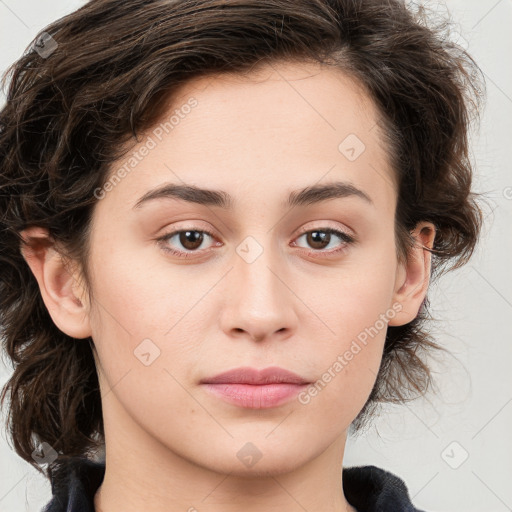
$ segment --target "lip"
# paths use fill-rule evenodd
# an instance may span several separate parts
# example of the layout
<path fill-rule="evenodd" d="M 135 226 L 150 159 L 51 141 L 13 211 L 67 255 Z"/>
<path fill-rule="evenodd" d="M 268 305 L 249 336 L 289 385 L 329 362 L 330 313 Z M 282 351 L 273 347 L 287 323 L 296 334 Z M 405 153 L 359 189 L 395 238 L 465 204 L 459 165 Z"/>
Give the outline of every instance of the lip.
<path fill-rule="evenodd" d="M 292 384 L 308 384 L 309 382 L 298 375 L 288 370 L 275 366 L 260 370 L 250 367 L 240 367 L 222 373 L 210 378 L 203 379 L 200 383 L 217 384 L 248 384 L 255 385 L 285 383 Z"/>
<path fill-rule="evenodd" d="M 296 374 L 285 369 L 273 366 L 260 370 L 249 367 L 236 368 L 201 381 L 204 388 L 215 396 L 237 406 L 254 409 L 258 409 L 276 407 L 288 401 L 298 394 L 310 382 Z"/>

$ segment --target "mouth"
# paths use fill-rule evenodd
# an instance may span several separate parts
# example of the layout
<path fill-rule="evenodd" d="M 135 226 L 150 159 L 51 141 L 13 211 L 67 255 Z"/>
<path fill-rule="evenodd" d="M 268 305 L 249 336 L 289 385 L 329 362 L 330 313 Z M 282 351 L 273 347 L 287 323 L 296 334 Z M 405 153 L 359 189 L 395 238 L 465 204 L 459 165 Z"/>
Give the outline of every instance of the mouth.
<path fill-rule="evenodd" d="M 285 403 L 293 398 L 311 382 L 290 371 L 277 367 L 269 367 L 263 370 L 247 367 L 240 367 L 203 380 L 200 382 L 209 393 L 231 404 L 246 408 L 257 409 L 276 407 Z"/>

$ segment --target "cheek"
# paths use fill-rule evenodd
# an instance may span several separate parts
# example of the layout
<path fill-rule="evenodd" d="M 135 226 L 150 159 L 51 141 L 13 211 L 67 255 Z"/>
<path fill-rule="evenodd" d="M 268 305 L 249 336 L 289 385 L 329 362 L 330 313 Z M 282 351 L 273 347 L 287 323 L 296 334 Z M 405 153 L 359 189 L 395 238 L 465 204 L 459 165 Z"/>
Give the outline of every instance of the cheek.
<path fill-rule="evenodd" d="M 105 414 L 123 419 L 126 413 L 145 430 L 150 431 L 156 437 L 165 437 L 164 432 L 158 432 L 159 425 L 168 429 L 186 428 L 176 418 L 202 416 L 193 414 L 194 402 L 186 390 L 187 372 L 197 357 L 198 346 L 189 340 L 201 340 L 192 315 L 186 316 L 192 302 L 183 297 L 186 293 L 175 293 L 176 282 L 164 282 L 151 266 L 112 254 L 103 258 L 101 266 L 97 266 L 94 274 L 95 308 L 92 337 L 96 346 L 101 367 L 101 379 L 104 385 Z"/>
<path fill-rule="evenodd" d="M 325 280 L 320 293 L 312 293 L 310 289 L 307 302 L 313 311 L 321 311 L 321 334 L 315 338 L 319 344 L 311 354 L 316 368 L 321 372 L 316 383 L 302 395 L 301 400 L 305 407 L 311 410 L 311 414 L 320 414 L 325 428 L 332 428 L 335 432 L 337 426 L 350 423 L 364 405 L 373 387 L 380 365 L 389 320 L 394 317 L 395 311 L 392 307 L 395 263 L 391 246 L 387 257 L 370 257 L 365 261 L 359 259 L 354 264 L 348 265 L 338 273 L 338 278 Z M 382 249 L 375 254 L 386 254 Z"/>
<path fill-rule="evenodd" d="M 122 337 L 130 336 L 135 340 L 153 336 L 161 337 L 171 329 L 178 319 L 183 317 L 190 302 L 187 297 L 197 295 L 197 291 L 180 276 L 179 269 L 172 273 L 168 265 L 162 264 L 162 258 L 156 260 L 154 248 L 147 251 L 126 243 L 122 246 L 119 240 L 109 242 L 109 252 L 98 250 L 94 256 L 96 263 L 93 276 L 93 286 L 103 324 L 97 328 L 107 327 L 120 332 Z"/>
<path fill-rule="evenodd" d="M 326 342 L 311 351 L 311 356 L 319 372 L 317 380 L 300 394 L 299 400 L 308 418 L 317 418 L 316 422 L 322 425 L 322 430 L 328 437 L 337 435 L 341 428 L 346 429 L 360 411 L 371 393 L 380 365 L 386 333 L 386 324 L 378 318 L 380 310 L 377 303 L 370 306 L 340 310 L 337 323 L 333 319 L 331 323 L 334 327 L 337 335 L 335 340 L 330 343 Z"/>
<path fill-rule="evenodd" d="M 120 240 L 110 241 L 108 252 L 102 253 L 99 249 L 94 256 L 92 283 L 94 291 L 94 311 L 91 317 L 92 335 L 98 354 L 104 378 L 108 387 L 116 386 L 116 390 L 129 409 L 133 404 L 133 410 L 140 417 L 147 413 L 165 415 L 165 411 L 156 411 L 159 403 L 173 403 L 175 408 L 183 400 L 183 408 L 190 400 L 190 396 L 184 394 L 178 382 L 187 382 L 189 373 L 195 370 L 194 366 L 200 352 L 202 336 L 197 318 L 192 309 L 197 300 L 206 294 L 211 283 L 200 279 L 191 286 L 190 278 L 185 279 L 185 274 L 178 269 L 173 274 L 167 266 L 143 256 L 140 247 L 138 253 L 127 246 L 121 250 Z"/>
<path fill-rule="evenodd" d="M 385 256 L 386 252 L 380 249 L 346 259 L 347 264 L 335 269 L 330 268 L 324 275 L 309 277 L 307 282 L 302 285 L 300 291 L 306 302 L 322 321 L 322 335 L 324 339 L 330 339 L 339 351 L 352 340 L 358 338 L 365 338 L 364 333 L 371 331 L 371 337 L 384 341 L 387 324 L 384 320 L 389 320 L 394 311 L 391 307 L 394 289 L 396 264 L 392 253 Z"/>

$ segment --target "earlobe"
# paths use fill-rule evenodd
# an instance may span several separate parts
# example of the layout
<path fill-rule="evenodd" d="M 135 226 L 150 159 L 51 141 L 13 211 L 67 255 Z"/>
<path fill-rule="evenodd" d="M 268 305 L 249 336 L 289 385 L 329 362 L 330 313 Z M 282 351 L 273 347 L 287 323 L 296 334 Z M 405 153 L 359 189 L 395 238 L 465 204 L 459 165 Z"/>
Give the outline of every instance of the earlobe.
<path fill-rule="evenodd" d="M 399 266 L 397 270 L 397 278 L 395 284 L 395 292 L 393 296 L 393 304 L 400 304 L 400 311 L 390 320 L 388 325 L 404 325 L 412 321 L 417 315 L 424 300 L 429 286 L 431 269 L 431 255 L 430 251 L 433 247 L 436 231 L 435 225 L 430 222 L 425 221 L 417 224 L 411 234 L 415 240 L 415 246 L 410 250 L 407 263 Z"/>
<path fill-rule="evenodd" d="M 38 283 L 42 298 L 55 325 L 66 334 L 75 338 L 85 338 L 91 336 L 89 316 L 84 303 L 82 289 L 75 274 L 71 272 L 63 257 L 57 250 L 46 229 L 38 227 L 31 227 L 21 232 L 22 238 L 27 243 L 21 244 L 20 251 Z"/>

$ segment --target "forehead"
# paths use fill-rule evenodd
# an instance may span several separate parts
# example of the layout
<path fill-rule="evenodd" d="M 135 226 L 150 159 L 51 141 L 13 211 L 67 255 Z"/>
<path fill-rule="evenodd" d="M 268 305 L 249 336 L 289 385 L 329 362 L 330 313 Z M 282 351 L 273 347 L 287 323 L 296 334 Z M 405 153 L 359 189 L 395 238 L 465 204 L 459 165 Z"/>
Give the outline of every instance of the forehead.
<path fill-rule="evenodd" d="M 276 200 L 281 204 L 284 194 L 291 190 L 326 181 L 348 181 L 380 198 L 380 207 L 394 209 L 394 176 L 389 166 L 389 156 L 382 140 L 378 111 L 359 83 L 336 68 L 308 63 L 267 63 L 248 74 L 225 73 L 210 75 L 188 81 L 176 91 L 156 124 L 143 135 L 142 145 L 148 136 L 153 141 L 152 148 L 122 184 L 124 194 L 133 205 L 144 191 L 168 181 L 192 184 L 206 188 L 226 190 L 233 196 L 243 195 L 244 201 L 273 198 L 275 190 Z"/>

